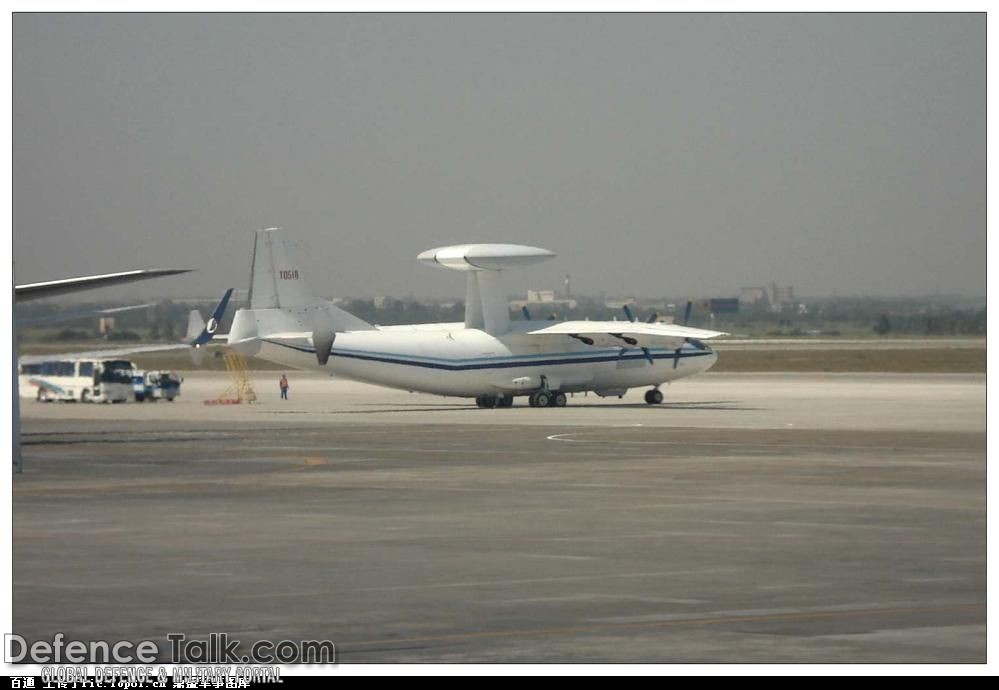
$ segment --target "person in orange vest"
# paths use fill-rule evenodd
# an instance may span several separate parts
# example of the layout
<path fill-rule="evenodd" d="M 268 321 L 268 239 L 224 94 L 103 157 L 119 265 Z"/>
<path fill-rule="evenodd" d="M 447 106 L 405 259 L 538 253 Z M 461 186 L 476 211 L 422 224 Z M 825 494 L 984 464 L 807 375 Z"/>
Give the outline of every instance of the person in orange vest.
<path fill-rule="evenodd" d="M 279 384 L 281 395 L 281 400 L 288 400 L 288 395 L 289 383 L 286 375 L 282 374 L 280 379 Z"/>

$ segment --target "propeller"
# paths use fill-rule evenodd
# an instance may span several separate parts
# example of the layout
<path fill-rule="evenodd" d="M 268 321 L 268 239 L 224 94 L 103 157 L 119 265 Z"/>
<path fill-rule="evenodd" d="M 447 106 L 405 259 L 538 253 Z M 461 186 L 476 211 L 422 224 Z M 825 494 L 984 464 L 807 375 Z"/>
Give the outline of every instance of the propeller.
<path fill-rule="evenodd" d="M 622 307 L 628 319 L 628 321 L 634 323 L 636 319 L 628 304 L 624 304 Z M 651 366 L 654 364 L 654 360 L 648 348 L 646 347 L 640 347 Z M 620 334 L 610 334 L 625 341 L 630 345 L 637 345 L 637 340 L 625 337 Z M 647 321 L 647 323 L 652 323 L 658 318 L 658 314 L 654 312 Z M 622 354 L 628 349 L 623 347 Z"/>
<path fill-rule="evenodd" d="M 681 351 L 683 346 L 683 345 L 687 343 L 689 339 L 684 338 L 679 347 L 675 349 L 673 359 L 673 369 L 677 369 Z M 684 316 L 682 324 L 683 326 L 687 326 L 691 314 L 693 302 L 688 299 L 684 312 Z"/>

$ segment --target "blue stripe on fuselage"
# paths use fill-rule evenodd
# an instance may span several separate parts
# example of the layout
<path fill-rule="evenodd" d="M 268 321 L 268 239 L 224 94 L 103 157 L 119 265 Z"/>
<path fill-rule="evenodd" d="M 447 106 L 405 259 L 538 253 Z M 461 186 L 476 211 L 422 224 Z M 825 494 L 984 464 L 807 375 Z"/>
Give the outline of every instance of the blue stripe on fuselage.
<path fill-rule="evenodd" d="M 530 366 L 547 366 L 607 362 L 626 360 L 647 360 L 646 354 L 638 349 L 633 355 L 631 349 L 622 352 L 605 350 L 600 353 L 563 353 L 524 355 L 515 355 L 483 358 L 449 359 L 346 350 L 334 348 L 330 356 L 344 358 L 455 371 L 483 369 L 512 368 Z M 309 354 L 314 354 L 314 348 L 289 344 L 267 339 L 262 339 L 266 342 Z M 650 350 L 651 358 L 672 360 L 676 356 L 673 350 L 663 350 L 657 353 Z M 711 351 L 679 352 L 680 358 L 685 358 L 711 355 Z"/>

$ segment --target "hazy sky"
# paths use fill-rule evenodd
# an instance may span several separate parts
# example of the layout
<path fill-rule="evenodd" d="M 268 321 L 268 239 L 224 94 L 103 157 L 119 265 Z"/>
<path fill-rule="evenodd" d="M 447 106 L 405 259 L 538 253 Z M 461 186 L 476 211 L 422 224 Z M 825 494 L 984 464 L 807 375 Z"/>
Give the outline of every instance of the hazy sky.
<path fill-rule="evenodd" d="M 735 294 L 740 286 L 777 281 L 804 295 L 986 293 L 986 15 L 15 15 L 13 21 L 13 245 L 18 282 L 137 267 L 197 267 L 192 276 L 125 288 L 107 295 L 207 295 L 247 284 L 254 229 L 282 225 L 304 245 L 303 267 L 318 290 L 329 295 L 462 295 L 462 276 L 417 264 L 415 254 L 432 246 L 472 241 L 521 242 L 553 249 L 559 257 L 546 266 L 507 276 L 509 289 L 558 287 L 569 272 L 576 293 L 706 296 Z"/>

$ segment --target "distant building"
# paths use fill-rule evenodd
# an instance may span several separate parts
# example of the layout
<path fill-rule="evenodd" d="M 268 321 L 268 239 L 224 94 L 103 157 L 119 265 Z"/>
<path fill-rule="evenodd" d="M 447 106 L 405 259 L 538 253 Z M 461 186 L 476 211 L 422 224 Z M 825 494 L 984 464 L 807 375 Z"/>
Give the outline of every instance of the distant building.
<path fill-rule="evenodd" d="M 775 311 L 780 311 L 786 306 L 791 306 L 794 301 L 794 291 L 792 285 L 778 285 L 774 283 L 758 287 L 742 287 L 737 301 L 744 306 L 762 304 L 768 306 Z"/>
<path fill-rule="evenodd" d="M 792 285 L 780 286 L 772 283 L 769 287 L 769 298 L 771 304 L 791 304 L 794 300 L 794 293 Z"/>
<path fill-rule="evenodd" d="M 554 290 L 545 290 L 529 289 L 525 300 L 514 300 L 509 303 L 512 309 L 520 309 L 525 306 L 529 307 L 534 306 L 547 306 L 571 309 L 576 308 L 577 304 L 576 300 L 570 299 L 559 299 Z"/>
<path fill-rule="evenodd" d="M 636 306 L 638 301 L 634 298 L 624 298 L 620 299 L 605 300 L 605 307 L 612 309 L 623 309 L 624 306 Z"/>
<path fill-rule="evenodd" d="M 741 304 L 748 305 L 754 305 L 763 302 L 769 302 L 766 288 L 762 287 L 744 287 L 740 289 L 739 300 Z"/>
<path fill-rule="evenodd" d="M 708 309 L 711 314 L 736 314 L 739 312 L 740 298 L 735 297 L 729 298 L 711 298 L 708 302 Z"/>

